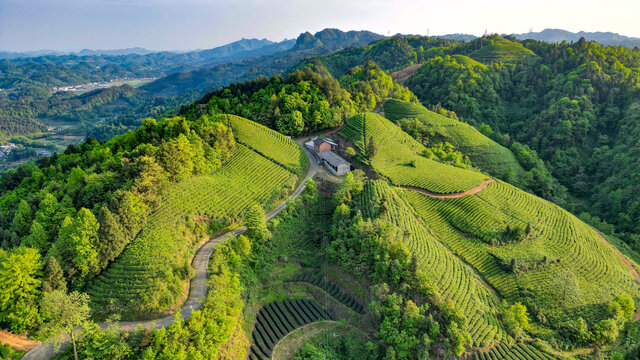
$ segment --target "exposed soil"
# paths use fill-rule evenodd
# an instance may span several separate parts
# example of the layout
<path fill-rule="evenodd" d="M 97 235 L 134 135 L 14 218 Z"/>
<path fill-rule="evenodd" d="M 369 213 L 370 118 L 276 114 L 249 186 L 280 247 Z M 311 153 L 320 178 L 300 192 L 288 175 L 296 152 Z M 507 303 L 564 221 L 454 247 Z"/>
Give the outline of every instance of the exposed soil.
<path fill-rule="evenodd" d="M 10 346 L 16 350 L 23 351 L 29 351 L 41 343 L 39 341 L 30 339 L 24 336 L 16 335 L 4 330 L 0 330 L 0 343 Z"/>
<path fill-rule="evenodd" d="M 493 179 L 487 179 L 483 180 L 481 184 L 473 188 L 463 192 L 448 194 L 444 194 L 434 193 L 420 188 L 409 186 L 403 186 L 403 188 L 409 189 L 420 193 L 433 198 L 442 199 L 449 199 L 460 198 L 469 195 L 474 195 L 485 189 L 487 186 L 496 181 Z"/>
<path fill-rule="evenodd" d="M 392 79 L 402 85 L 403 84 L 423 65 L 421 64 L 416 64 L 407 67 L 398 71 L 391 73 L 391 75 Z"/>

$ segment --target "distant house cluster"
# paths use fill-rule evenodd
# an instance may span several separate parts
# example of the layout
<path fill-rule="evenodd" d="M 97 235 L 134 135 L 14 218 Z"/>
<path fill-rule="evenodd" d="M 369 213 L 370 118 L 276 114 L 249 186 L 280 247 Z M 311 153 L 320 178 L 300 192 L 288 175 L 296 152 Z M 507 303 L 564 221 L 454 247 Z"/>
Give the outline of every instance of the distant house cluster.
<path fill-rule="evenodd" d="M 351 164 L 334 152 L 332 151 L 338 149 L 338 144 L 329 139 L 325 139 L 317 137 L 304 144 L 309 151 L 315 155 L 319 163 L 322 162 L 329 171 L 335 175 L 340 176 L 344 175 L 351 170 Z"/>

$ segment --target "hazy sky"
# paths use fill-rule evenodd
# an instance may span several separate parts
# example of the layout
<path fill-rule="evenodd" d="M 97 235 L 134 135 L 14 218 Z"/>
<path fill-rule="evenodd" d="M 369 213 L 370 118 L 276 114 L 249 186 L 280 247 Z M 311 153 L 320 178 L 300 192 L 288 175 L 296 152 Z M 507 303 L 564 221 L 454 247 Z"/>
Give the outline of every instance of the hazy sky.
<path fill-rule="evenodd" d="M 556 0 L 534 1 L 500 0 L 483 1 L 473 0 L 391 0 L 177 0 L 0 0 L 0 50 L 19 51 L 42 49 L 65 50 L 124 48 L 138 46 L 156 50 L 210 48 L 246 37 L 265 37 L 275 41 L 295 37 L 304 30 L 314 32 L 330 26 L 344 30 L 369 30 L 385 35 L 399 33 L 425 34 L 429 28 L 431 35 L 451 33 L 468 33 L 480 35 L 486 31 L 500 33 L 519 33 L 548 28 L 561 28 L 572 31 L 610 31 L 640 38 L 640 23 L 637 19 L 640 9 L 640 0 L 574 0 L 568 1 Z"/>

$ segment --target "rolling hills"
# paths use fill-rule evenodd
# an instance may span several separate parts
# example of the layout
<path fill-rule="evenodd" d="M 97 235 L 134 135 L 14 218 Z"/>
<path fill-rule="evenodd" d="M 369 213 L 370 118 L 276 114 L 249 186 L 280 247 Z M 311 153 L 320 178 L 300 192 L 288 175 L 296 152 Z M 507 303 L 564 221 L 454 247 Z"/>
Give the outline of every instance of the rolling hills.
<path fill-rule="evenodd" d="M 508 174 L 521 175 L 524 171 L 512 151 L 500 145 L 479 132 L 476 128 L 466 123 L 440 115 L 428 110 L 421 105 L 395 100 L 387 100 L 384 104 L 384 113 L 386 118 L 396 123 L 402 119 L 418 119 L 429 128 L 435 131 L 434 138 L 438 141 L 448 141 L 471 159 L 472 164 L 494 176 L 503 178 Z"/>
<path fill-rule="evenodd" d="M 416 161 L 416 168 L 401 163 L 420 157 L 421 147 L 388 120 L 374 114 L 359 114 L 348 120 L 341 134 L 356 145 L 360 151 L 366 151 L 365 139 L 371 137 L 381 147 L 370 162 L 372 169 L 391 180 L 392 184 L 409 188 L 398 192 L 399 197 L 387 201 L 395 206 L 403 199 L 407 201 L 413 214 L 419 219 L 419 226 L 437 242 L 444 245 L 463 261 L 468 264 L 504 299 L 510 302 L 522 301 L 543 326 L 557 327 L 565 321 L 582 317 L 591 325 L 607 316 L 606 305 L 614 296 L 624 294 L 634 297 L 640 296 L 640 288 L 630 270 L 593 229 L 559 207 L 500 181 L 494 182 L 476 194 L 453 199 L 435 199 L 411 188 L 418 187 L 434 192 L 453 192 L 467 190 L 480 182 L 484 176 L 471 171 L 425 161 Z M 415 245 L 411 246 L 412 251 L 418 251 Z M 439 186 L 430 185 L 432 181 L 437 182 Z"/>
<path fill-rule="evenodd" d="M 340 133 L 344 137 L 353 143 L 361 152 L 366 154 L 371 139 L 375 140 L 375 145 L 378 149 L 370 160 L 372 168 L 391 181 L 394 185 L 415 187 L 436 193 L 446 194 L 466 191 L 478 185 L 488 177 L 478 172 L 465 171 L 459 168 L 445 165 L 420 155 L 425 147 L 392 123 L 379 115 L 371 113 L 363 113 L 348 119 Z"/>
<path fill-rule="evenodd" d="M 175 306 L 184 293 L 182 288 L 190 258 L 194 249 L 202 239 L 186 237 L 182 234 L 189 231 L 183 228 L 185 221 L 199 222 L 205 220 L 222 223 L 224 227 L 241 221 L 247 208 L 257 204 L 268 209 L 286 193 L 292 190 L 297 180 L 309 165 L 306 156 L 295 142 L 274 131 L 241 118 L 230 116 L 216 120 L 228 121 L 231 129 L 239 129 L 234 133 L 238 143 L 236 152 L 224 165 L 212 174 L 194 177 L 173 185 L 162 198 L 160 207 L 150 215 L 148 224 L 115 261 L 89 287 L 87 291 L 92 297 L 92 305 L 95 311 L 108 313 L 114 311 L 135 316 L 165 310 Z"/>

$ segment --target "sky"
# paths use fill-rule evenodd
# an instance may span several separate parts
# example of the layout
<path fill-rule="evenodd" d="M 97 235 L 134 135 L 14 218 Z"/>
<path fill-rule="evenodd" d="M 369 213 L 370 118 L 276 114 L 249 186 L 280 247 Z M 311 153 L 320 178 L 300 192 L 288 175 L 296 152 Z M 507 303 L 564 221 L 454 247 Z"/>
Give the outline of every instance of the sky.
<path fill-rule="evenodd" d="M 315 32 L 329 27 L 344 30 L 369 30 L 383 35 L 401 33 L 406 34 L 439 35 L 451 33 L 463 33 L 482 35 L 486 30 L 490 33 L 521 33 L 549 28 L 559 28 L 571 31 L 609 31 L 640 38 L 640 24 L 636 18 L 640 11 L 640 0 L 569 0 L 520 1 L 516 0 L 437 0 L 239 0 L 0 0 L 0 51 L 24 51 L 46 49 L 61 51 L 75 51 L 83 49 L 118 49 L 138 46 L 153 50 L 182 50 L 211 48 L 244 38 L 267 38 L 274 41 L 296 37 L 304 31 Z"/>

